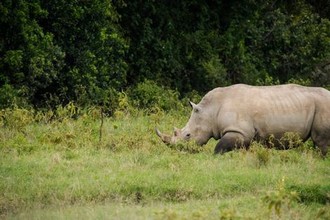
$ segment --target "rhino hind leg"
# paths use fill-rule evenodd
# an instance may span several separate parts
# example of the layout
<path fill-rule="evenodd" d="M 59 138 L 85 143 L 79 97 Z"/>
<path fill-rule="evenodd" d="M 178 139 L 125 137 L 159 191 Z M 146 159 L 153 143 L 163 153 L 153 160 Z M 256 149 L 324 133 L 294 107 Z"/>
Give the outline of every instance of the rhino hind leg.
<path fill-rule="evenodd" d="M 330 147 L 330 139 L 329 137 L 325 137 L 314 135 L 312 135 L 312 139 L 315 145 L 320 148 L 322 155 L 323 156 L 325 157 L 327 155 L 328 147 Z"/>
<path fill-rule="evenodd" d="M 320 123 L 321 120 L 316 121 L 315 125 L 313 125 L 311 132 L 311 138 L 315 145 L 320 149 L 323 156 L 325 157 L 327 153 L 328 149 L 329 146 L 330 148 L 330 135 L 329 137 L 330 131 L 330 120 L 328 119 L 323 119 L 322 123 Z M 315 126 L 318 125 L 320 126 Z"/>
<path fill-rule="evenodd" d="M 237 132 L 228 132 L 223 136 L 217 144 L 214 150 L 214 154 L 216 154 L 220 153 L 221 154 L 226 152 L 231 151 L 237 148 L 239 148 L 243 146 L 246 146 L 246 143 L 249 141 L 244 140 L 244 138 L 242 134 Z"/>

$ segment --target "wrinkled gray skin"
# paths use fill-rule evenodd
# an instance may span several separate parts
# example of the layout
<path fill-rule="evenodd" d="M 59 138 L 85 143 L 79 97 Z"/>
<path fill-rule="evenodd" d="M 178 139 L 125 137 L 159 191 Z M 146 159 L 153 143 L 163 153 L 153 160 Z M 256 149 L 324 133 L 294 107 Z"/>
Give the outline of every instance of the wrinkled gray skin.
<path fill-rule="evenodd" d="M 217 88 L 207 93 L 200 102 L 199 104 L 190 103 L 193 109 L 191 116 L 186 126 L 181 129 L 175 129 L 173 136 L 163 134 L 156 128 L 157 135 L 167 144 L 174 144 L 179 140 L 194 140 L 199 145 L 203 145 L 207 143 L 210 138 L 220 139 L 214 150 L 215 153 L 223 153 L 234 149 L 238 147 L 248 147 L 252 140 L 265 140 L 272 135 L 278 140 L 287 132 L 293 132 L 298 134 L 304 141 L 311 137 L 312 141 L 319 147 L 325 156 L 327 152 L 327 148 L 330 144 L 330 92 L 326 89 L 314 87 L 306 87 L 292 84 L 275 86 L 261 86 L 261 87 L 239 84 L 227 87 Z"/>

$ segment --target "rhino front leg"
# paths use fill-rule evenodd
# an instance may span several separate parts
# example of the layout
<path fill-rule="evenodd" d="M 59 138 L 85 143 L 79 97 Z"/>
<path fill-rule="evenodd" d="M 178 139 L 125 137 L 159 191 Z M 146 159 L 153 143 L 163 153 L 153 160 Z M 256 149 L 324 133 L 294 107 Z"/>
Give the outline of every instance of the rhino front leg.
<path fill-rule="evenodd" d="M 237 132 L 228 132 L 223 136 L 217 144 L 214 150 L 214 154 L 223 153 L 233 150 L 236 148 L 238 148 L 244 146 L 244 138 L 242 134 Z"/>

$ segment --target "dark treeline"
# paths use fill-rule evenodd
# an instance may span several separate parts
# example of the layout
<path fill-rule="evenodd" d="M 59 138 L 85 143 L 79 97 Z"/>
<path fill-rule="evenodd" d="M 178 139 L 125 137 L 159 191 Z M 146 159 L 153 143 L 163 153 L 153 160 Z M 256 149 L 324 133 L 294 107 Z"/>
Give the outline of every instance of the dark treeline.
<path fill-rule="evenodd" d="M 330 5 L 328 0 L 296 0 L 292 1 L 278 0 L 212 0 L 208 1 L 186 0 L 180 1 L 166 0 L 55 0 L 42 1 L 38 0 L 1 0 L 0 8 L 0 108 L 15 105 L 32 105 L 36 107 L 52 107 L 73 101 L 81 105 L 104 104 L 115 106 L 118 99 L 118 92 L 133 91 L 155 83 L 159 86 L 176 90 L 183 96 L 194 91 L 202 93 L 212 88 L 237 83 L 260 85 L 295 82 L 311 85 L 330 86 Z"/>

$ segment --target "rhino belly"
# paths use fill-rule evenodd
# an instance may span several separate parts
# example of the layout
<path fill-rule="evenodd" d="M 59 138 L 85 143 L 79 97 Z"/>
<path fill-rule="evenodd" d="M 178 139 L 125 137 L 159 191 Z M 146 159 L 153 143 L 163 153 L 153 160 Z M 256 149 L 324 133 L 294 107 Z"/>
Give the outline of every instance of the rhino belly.
<path fill-rule="evenodd" d="M 259 138 L 264 139 L 268 138 L 269 136 L 273 135 L 277 138 L 281 138 L 285 133 L 289 132 L 296 133 L 304 140 L 308 139 L 310 135 L 311 128 L 313 120 L 313 115 L 311 114 L 297 113 L 293 114 L 267 115 L 258 119 L 255 119 L 255 129 Z"/>

